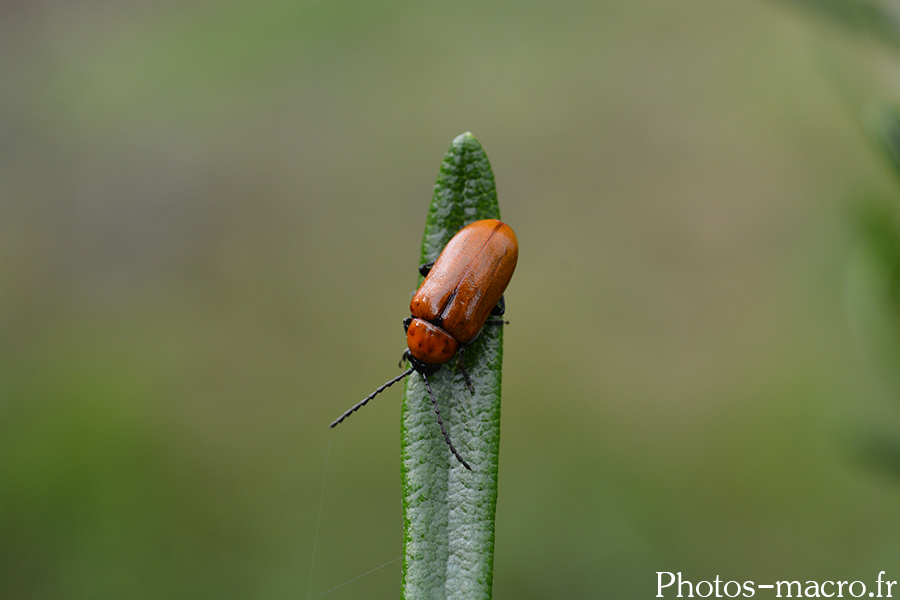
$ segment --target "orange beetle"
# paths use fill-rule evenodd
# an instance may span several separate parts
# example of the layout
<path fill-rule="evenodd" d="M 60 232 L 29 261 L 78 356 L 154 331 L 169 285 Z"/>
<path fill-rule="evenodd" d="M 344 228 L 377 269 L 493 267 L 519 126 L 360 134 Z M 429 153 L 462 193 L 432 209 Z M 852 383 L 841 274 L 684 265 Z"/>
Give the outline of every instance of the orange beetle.
<path fill-rule="evenodd" d="M 478 335 L 485 324 L 502 324 L 503 320 L 488 320 L 490 316 L 500 316 L 506 311 L 503 295 L 515 269 L 518 255 L 517 239 L 512 229 L 500 220 L 489 219 L 474 222 L 461 229 L 448 243 L 434 263 L 420 266 L 420 272 L 426 276 L 410 303 L 410 317 L 404 320 L 408 346 L 402 356 L 412 364 L 406 371 L 379 387 L 371 394 L 348 410 L 329 426 L 334 427 L 385 389 L 415 371 L 422 375 L 443 435 L 452 453 L 465 468 L 472 469 L 455 449 L 444 426 L 428 377 L 456 356 L 467 385 L 474 394 L 474 390 L 464 365 L 464 350 Z"/>

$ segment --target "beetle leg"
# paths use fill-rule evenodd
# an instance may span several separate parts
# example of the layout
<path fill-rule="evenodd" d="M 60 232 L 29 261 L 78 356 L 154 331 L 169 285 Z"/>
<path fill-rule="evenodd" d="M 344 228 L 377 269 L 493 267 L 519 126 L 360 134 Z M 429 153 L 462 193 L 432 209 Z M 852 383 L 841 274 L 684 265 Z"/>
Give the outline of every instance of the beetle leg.
<path fill-rule="evenodd" d="M 427 276 L 434 264 L 434 262 L 429 262 L 431 263 L 427 263 L 420 265 L 419 270 L 420 274 L 424 277 Z"/>
<path fill-rule="evenodd" d="M 511 322 L 503 320 L 497 319 L 493 319 L 491 320 L 487 320 L 484 325 L 506 325 L 510 323 Z"/>
<path fill-rule="evenodd" d="M 443 436 L 452 453 L 463 466 L 470 471 L 472 470 L 468 463 L 464 460 L 453 445 L 447 432 L 445 427 L 438 407 L 437 402 L 432 390 L 427 376 L 423 373 L 422 375 L 436 415 Z"/>
<path fill-rule="evenodd" d="M 464 362 L 464 353 L 465 347 L 460 347 L 458 352 L 457 365 L 458 370 L 460 370 L 464 377 L 466 385 L 472 394 L 476 393 L 475 392 L 474 387 L 472 383 L 468 372 L 465 367 Z"/>
<path fill-rule="evenodd" d="M 412 317 L 408 317 L 403 320 L 403 325 L 405 333 L 408 332 L 408 329 L 413 319 Z"/>
<path fill-rule="evenodd" d="M 505 312 L 505 300 L 503 295 L 497 303 L 493 308 L 490 313 L 493 316 L 502 316 Z"/>
<path fill-rule="evenodd" d="M 409 359 L 409 351 L 408 349 L 404 350 L 404 351 L 398 364 L 398 367 L 402 368 L 403 367 L 403 363 Z"/>
<path fill-rule="evenodd" d="M 493 308 L 490 313 L 490 315 L 499 317 L 505 314 L 505 300 L 503 295 L 498 302 Z M 485 325 L 498 325 L 509 324 L 509 322 L 501 319 L 490 319 L 485 322 Z"/>

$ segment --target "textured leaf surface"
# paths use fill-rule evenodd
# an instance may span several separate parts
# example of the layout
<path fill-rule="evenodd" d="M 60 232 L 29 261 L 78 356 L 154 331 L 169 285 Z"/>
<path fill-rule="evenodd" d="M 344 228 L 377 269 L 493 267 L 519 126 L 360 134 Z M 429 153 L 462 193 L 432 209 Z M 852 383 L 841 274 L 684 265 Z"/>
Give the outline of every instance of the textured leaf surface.
<path fill-rule="evenodd" d="M 402 412 L 402 485 L 404 528 L 402 596 L 408 600 L 490 599 L 491 595 L 499 449 L 502 326 L 488 326 L 466 351 L 465 360 L 476 393 L 469 392 L 453 361 L 429 379 L 453 443 L 472 468 L 469 472 L 453 457 L 442 436 L 421 375 L 414 374 L 407 379 Z M 435 187 L 423 239 L 421 263 L 434 261 L 451 237 L 463 226 L 476 220 L 500 217 L 492 169 L 482 147 L 473 134 L 465 133 L 456 138 L 445 156 Z"/>

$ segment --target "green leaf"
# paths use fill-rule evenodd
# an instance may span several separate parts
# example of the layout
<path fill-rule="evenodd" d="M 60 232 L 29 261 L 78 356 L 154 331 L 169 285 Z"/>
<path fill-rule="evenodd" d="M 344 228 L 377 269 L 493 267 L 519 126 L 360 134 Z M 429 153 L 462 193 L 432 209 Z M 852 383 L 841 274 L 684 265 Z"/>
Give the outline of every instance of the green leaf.
<path fill-rule="evenodd" d="M 404 537 L 402 593 L 406 600 L 491 599 L 493 568 L 494 528 L 497 491 L 500 423 L 500 399 L 503 327 L 486 327 L 466 351 L 465 360 L 476 392 L 471 394 L 453 361 L 429 378 L 451 440 L 473 471 L 466 470 L 451 453 L 443 437 L 421 376 L 415 373 L 407 379 L 402 411 L 402 493 Z M 471 132 L 456 137 L 445 156 L 434 189 L 423 240 L 421 263 L 433 262 L 453 235 L 463 226 L 476 220 L 500 217 L 493 174 L 485 152 Z"/>

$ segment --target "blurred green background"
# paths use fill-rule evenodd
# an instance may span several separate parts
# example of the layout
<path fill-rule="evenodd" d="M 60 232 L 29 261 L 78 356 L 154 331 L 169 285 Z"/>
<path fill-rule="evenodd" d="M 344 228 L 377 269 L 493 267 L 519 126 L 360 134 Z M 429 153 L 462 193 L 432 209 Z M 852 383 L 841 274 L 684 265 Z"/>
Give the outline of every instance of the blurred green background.
<path fill-rule="evenodd" d="M 856 348 L 845 301 L 848 261 L 855 243 L 850 208 L 858 197 L 896 194 L 891 174 L 859 123 L 866 101 L 895 93 L 900 58 L 889 46 L 851 33 L 794 5 L 760 1 L 507 2 L 87 1 L 0 2 L 0 597 L 12 598 L 303 598 L 315 596 L 400 556 L 399 391 L 392 389 L 332 433 L 327 423 L 396 372 L 428 202 L 442 156 L 457 133 L 474 131 L 493 162 L 504 219 L 517 230 L 522 256 L 507 296 L 503 417 L 494 588 L 495 598 L 653 598 L 657 571 L 679 571 L 693 581 L 800 579 L 900 579 L 900 480 L 860 459 L 856 440 L 867 431 L 900 432 L 896 393 Z M 399 561 L 322 596 L 327 599 L 398 597 Z"/>

